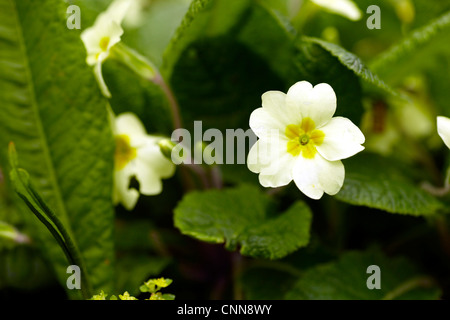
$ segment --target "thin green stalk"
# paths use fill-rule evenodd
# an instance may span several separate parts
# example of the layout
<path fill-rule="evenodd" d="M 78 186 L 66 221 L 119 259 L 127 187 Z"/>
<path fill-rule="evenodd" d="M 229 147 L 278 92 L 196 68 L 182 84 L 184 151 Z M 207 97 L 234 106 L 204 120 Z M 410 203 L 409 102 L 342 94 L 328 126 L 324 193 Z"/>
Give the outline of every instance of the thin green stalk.
<path fill-rule="evenodd" d="M 140 54 L 136 51 L 128 47 L 122 43 L 119 43 L 114 46 L 111 52 L 111 56 L 124 64 L 144 79 L 152 82 L 160 87 L 166 98 L 169 103 L 169 106 L 171 110 L 174 129 L 182 128 L 182 126 L 178 102 L 172 90 L 160 73 L 156 66 L 155 66 L 145 57 Z"/>
<path fill-rule="evenodd" d="M 383 300 L 392 300 L 418 287 L 422 287 L 426 288 L 432 286 L 434 282 L 435 281 L 431 278 L 427 276 L 420 276 L 422 277 L 417 277 L 404 282 L 397 287 L 387 293 L 382 299 Z"/>
<path fill-rule="evenodd" d="M 241 278 L 244 267 L 243 264 L 243 258 L 241 254 L 237 251 L 231 253 L 232 270 L 233 286 L 233 296 L 235 300 L 243 300 L 243 291 L 241 283 Z"/>

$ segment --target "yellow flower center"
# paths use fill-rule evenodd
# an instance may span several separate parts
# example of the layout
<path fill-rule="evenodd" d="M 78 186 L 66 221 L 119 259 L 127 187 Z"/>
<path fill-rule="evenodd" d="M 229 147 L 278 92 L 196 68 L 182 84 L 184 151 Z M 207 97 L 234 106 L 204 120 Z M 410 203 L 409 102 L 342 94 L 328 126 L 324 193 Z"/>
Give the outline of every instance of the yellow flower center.
<path fill-rule="evenodd" d="M 120 170 L 124 168 L 128 163 L 136 157 L 137 153 L 136 148 L 130 146 L 130 140 L 129 136 L 125 135 L 117 135 L 115 138 L 116 145 L 115 152 L 115 166 L 116 170 Z"/>
<path fill-rule="evenodd" d="M 296 156 L 301 155 L 305 158 L 310 159 L 314 158 L 317 151 L 316 146 L 322 145 L 325 135 L 322 130 L 316 130 L 314 121 L 310 118 L 304 118 L 300 125 L 291 124 L 287 126 L 285 130 L 285 134 L 289 140 L 287 144 L 287 150 L 291 155 Z"/>
<path fill-rule="evenodd" d="M 106 36 L 106 37 L 101 38 L 99 45 L 102 51 L 107 51 L 110 40 L 110 38 Z"/>

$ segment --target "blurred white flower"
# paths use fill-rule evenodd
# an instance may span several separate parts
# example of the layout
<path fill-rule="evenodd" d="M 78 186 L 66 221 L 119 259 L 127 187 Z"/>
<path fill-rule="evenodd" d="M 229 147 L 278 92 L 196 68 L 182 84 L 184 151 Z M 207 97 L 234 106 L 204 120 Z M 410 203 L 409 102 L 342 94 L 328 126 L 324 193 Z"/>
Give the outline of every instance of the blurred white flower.
<path fill-rule="evenodd" d="M 311 0 L 312 2 L 328 11 L 332 13 L 338 14 L 347 18 L 354 21 L 361 19 L 362 15 L 361 11 L 353 1 L 349 0 Z"/>
<path fill-rule="evenodd" d="M 135 114 L 129 112 L 118 115 L 114 119 L 113 130 L 116 144 L 115 155 L 114 185 L 113 200 L 114 204 L 120 203 L 128 210 L 133 209 L 138 199 L 140 193 L 144 195 L 155 195 L 162 192 L 162 179 L 171 177 L 174 173 L 175 169 L 175 165 L 163 155 L 158 144 L 162 137 L 154 136 L 147 134 L 144 126 Z M 139 183 L 139 191 L 129 187 L 133 175 Z"/>
<path fill-rule="evenodd" d="M 450 148 L 450 119 L 446 117 L 442 116 L 438 116 L 437 119 L 437 130 L 439 135 L 447 147 Z"/>
<path fill-rule="evenodd" d="M 81 38 L 86 48 L 87 54 L 86 64 L 94 67 L 94 73 L 99 84 L 103 94 L 107 97 L 112 97 L 103 78 L 101 68 L 102 68 L 102 64 L 110 55 L 111 48 L 119 42 L 123 33 L 123 30 L 121 24 L 130 5 L 130 0 L 114 0 L 105 12 L 99 14 L 93 26 L 84 30 L 81 34 Z"/>
<path fill-rule="evenodd" d="M 136 28 L 142 25 L 145 21 L 145 13 L 146 9 L 151 5 L 152 0 L 133 0 L 124 19 L 124 23 L 125 27 L 130 28 Z"/>
<path fill-rule="evenodd" d="M 259 139 L 249 152 L 247 162 L 249 170 L 255 173 L 259 173 L 259 181 L 263 187 L 278 187 L 286 185 L 293 180 L 299 189 L 307 196 L 314 199 L 320 199 L 324 192 L 330 195 L 336 194 L 341 188 L 344 182 L 345 172 L 341 159 L 347 158 L 363 150 L 364 136 L 360 129 L 348 119 L 343 117 L 333 117 L 336 109 L 336 96 L 331 86 L 324 83 L 319 84 L 314 87 L 307 81 L 301 81 L 293 85 L 286 94 L 278 91 L 268 91 L 262 95 L 262 107 L 253 111 L 250 118 L 250 126 Z"/>

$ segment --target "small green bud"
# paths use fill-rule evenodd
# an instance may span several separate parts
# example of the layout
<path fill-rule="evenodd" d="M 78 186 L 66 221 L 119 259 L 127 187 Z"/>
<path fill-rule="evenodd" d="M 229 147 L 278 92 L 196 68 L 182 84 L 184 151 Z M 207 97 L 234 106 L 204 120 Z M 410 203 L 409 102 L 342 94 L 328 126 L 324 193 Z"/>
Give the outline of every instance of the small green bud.
<path fill-rule="evenodd" d="M 172 158 L 172 151 L 175 146 L 175 142 L 174 144 L 171 140 L 166 138 L 159 141 L 158 144 L 162 153 L 167 159 L 171 160 Z"/>

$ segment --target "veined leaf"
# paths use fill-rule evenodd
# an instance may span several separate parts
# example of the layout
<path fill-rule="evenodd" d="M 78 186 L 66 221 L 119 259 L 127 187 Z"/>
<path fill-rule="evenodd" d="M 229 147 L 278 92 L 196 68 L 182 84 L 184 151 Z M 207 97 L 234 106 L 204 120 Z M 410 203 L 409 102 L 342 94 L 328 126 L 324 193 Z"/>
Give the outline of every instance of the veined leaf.
<path fill-rule="evenodd" d="M 7 167 L 6 154 L 8 143 L 13 140 L 21 157 L 21 166 L 28 171 L 39 193 L 58 216 L 76 242 L 86 263 L 86 267 L 91 279 L 94 290 L 110 290 L 113 285 L 113 209 L 111 199 L 113 160 L 113 142 L 104 100 L 99 91 L 91 70 L 85 63 L 85 51 L 77 30 L 69 30 L 66 26 L 66 4 L 57 0 L 30 1 L 10 0 L 0 0 L 0 105 L 0 165 Z M 67 277 L 67 261 L 52 236 L 38 220 L 26 209 L 25 216 L 29 224 L 34 225 L 32 237 L 38 240 L 43 252 L 57 272 L 60 282 L 65 284 Z M 77 296 L 77 292 L 69 291 L 70 296 Z"/>
<path fill-rule="evenodd" d="M 60 246 L 66 257 L 69 265 L 77 265 L 80 269 L 82 274 L 81 281 L 81 291 L 83 294 L 83 298 L 88 299 L 91 297 L 91 286 L 89 280 L 89 275 L 87 274 L 84 262 L 81 257 L 78 247 L 69 234 L 67 230 L 55 213 L 51 210 L 34 188 L 31 183 L 29 175 L 27 171 L 18 167 L 18 157 L 13 143 L 9 144 L 9 158 L 11 167 L 10 178 L 16 192 L 24 201 L 28 207 L 34 214 L 46 227 Z"/>
<path fill-rule="evenodd" d="M 178 59 L 181 53 L 190 42 L 194 40 L 197 35 L 198 30 L 202 30 L 193 23 L 194 19 L 196 19 L 198 14 L 205 11 L 211 4 L 214 1 L 210 0 L 193 0 L 187 12 L 180 25 L 176 31 L 169 44 L 164 55 L 164 59 L 163 74 L 167 76 L 171 74 L 173 66 Z"/>
<path fill-rule="evenodd" d="M 441 293 L 431 277 L 422 275 L 406 258 L 389 258 L 378 250 L 370 250 L 366 252 L 351 251 L 342 255 L 337 261 L 319 265 L 306 270 L 295 284 L 293 289 L 285 296 L 287 300 L 373 300 L 386 299 L 391 300 L 395 299 L 406 300 L 438 299 Z M 376 284 L 376 280 L 381 288 L 370 290 L 367 284 Z M 379 267 L 378 271 L 367 270 L 369 266 Z M 379 272 L 379 277 L 377 281 L 375 272 Z M 369 278 L 373 275 L 373 280 Z"/>
<path fill-rule="evenodd" d="M 371 64 L 371 68 L 384 79 L 392 84 L 397 84 L 406 75 L 415 71 L 422 70 L 430 66 L 434 67 L 440 61 L 430 57 L 440 53 L 444 53 L 448 56 L 449 51 L 448 47 L 450 26 L 450 12 L 447 12 L 427 25 L 416 30 L 398 44 L 392 47 L 381 55 Z"/>
<path fill-rule="evenodd" d="M 238 188 L 219 191 L 213 190 L 201 193 L 195 192 L 186 195 L 175 209 L 175 225 L 182 233 L 206 242 L 217 243 L 224 243 L 228 249 L 233 250 L 240 245 L 240 252 L 244 255 L 274 259 L 279 259 L 308 244 L 309 240 L 309 231 L 312 217 L 310 209 L 302 202 L 296 202 L 284 213 L 276 215 L 271 214 L 271 202 L 269 197 L 261 193 L 256 187 L 243 186 Z"/>
<path fill-rule="evenodd" d="M 374 154 L 369 154 L 363 153 L 344 161 L 346 173 L 345 181 L 341 190 L 336 196 L 337 199 L 355 205 L 361 205 L 384 210 L 391 213 L 406 214 L 417 216 L 428 216 L 436 213 L 443 206 L 441 202 L 414 183 L 410 178 L 402 174 L 402 169 L 391 160 Z"/>
<path fill-rule="evenodd" d="M 301 41 L 311 42 L 319 45 L 326 50 L 332 55 L 338 59 L 345 67 L 352 71 L 360 78 L 364 81 L 374 86 L 382 91 L 395 96 L 398 94 L 375 74 L 362 62 L 360 58 L 336 44 L 324 41 L 320 39 L 308 37 L 302 37 Z"/>

